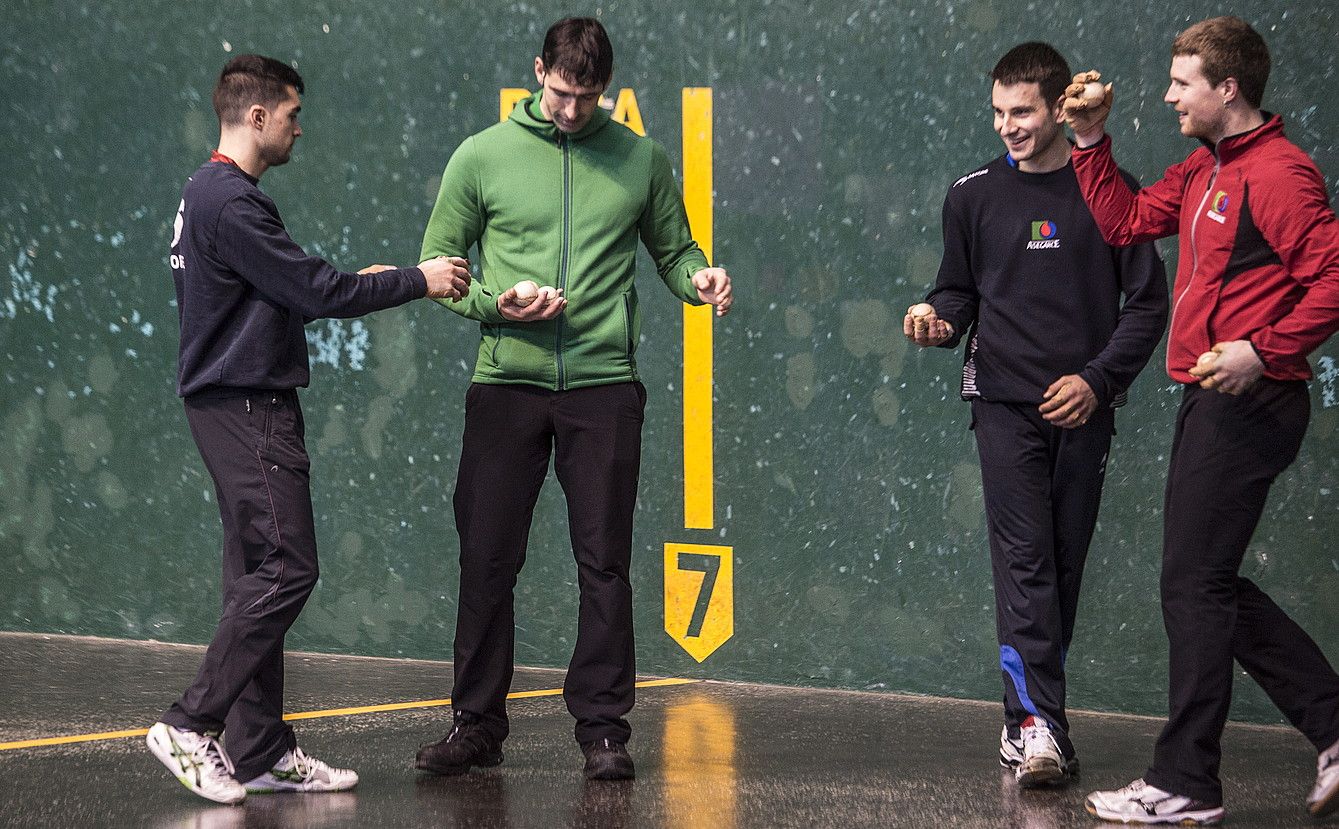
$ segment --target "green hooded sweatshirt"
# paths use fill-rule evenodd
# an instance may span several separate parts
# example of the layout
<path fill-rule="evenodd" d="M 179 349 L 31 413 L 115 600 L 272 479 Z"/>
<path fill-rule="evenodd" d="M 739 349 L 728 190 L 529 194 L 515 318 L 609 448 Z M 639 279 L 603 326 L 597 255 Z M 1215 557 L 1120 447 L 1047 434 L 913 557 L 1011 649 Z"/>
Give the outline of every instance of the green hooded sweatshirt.
<path fill-rule="evenodd" d="M 598 108 L 585 128 L 569 136 L 541 116 L 538 92 L 517 105 L 508 120 L 467 138 L 449 159 L 423 242 L 422 257 L 465 256 L 477 241 L 482 275 L 462 301 L 437 300 L 455 312 L 479 322 L 483 333 L 472 381 L 487 384 L 529 384 L 557 390 L 637 380 L 635 352 L 639 337 L 640 317 L 634 278 L 637 240 L 641 238 L 655 262 L 659 275 L 674 295 L 691 304 L 702 304 L 691 283 L 691 275 L 709 263 L 691 236 L 683 202 L 663 147 L 635 134 Z M 563 289 L 569 305 L 554 320 L 522 323 L 505 320 L 497 310 L 498 295 L 525 279 Z"/>

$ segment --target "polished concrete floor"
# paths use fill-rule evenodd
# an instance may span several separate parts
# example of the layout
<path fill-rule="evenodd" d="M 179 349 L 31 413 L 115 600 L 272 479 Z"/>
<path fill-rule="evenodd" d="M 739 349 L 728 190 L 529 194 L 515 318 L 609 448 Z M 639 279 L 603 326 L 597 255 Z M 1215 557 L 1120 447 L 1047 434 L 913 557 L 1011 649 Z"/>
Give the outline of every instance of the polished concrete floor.
<path fill-rule="evenodd" d="M 358 769 L 362 781 L 354 792 L 323 795 L 253 795 L 239 807 L 213 806 L 179 786 L 144 748 L 142 736 L 113 734 L 147 727 L 192 677 L 201 648 L 71 637 L 0 633 L 0 826 L 265 827 L 703 827 L 1024 827 L 1031 829 L 1098 826 L 1081 808 L 1086 790 L 1119 786 L 1141 773 L 1160 723 L 1147 718 L 1077 713 L 1073 726 L 1084 769 L 1084 779 L 1070 788 L 1020 792 L 996 763 L 999 713 L 997 705 L 944 699 L 705 682 L 642 687 L 632 718 L 638 777 L 634 782 L 586 784 L 562 697 L 543 693 L 511 701 L 513 724 L 503 766 L 454 779 L 417 774 L 411 764 L 418 744 L 440 738 L 450 713 L 439 701 L 450 688 L 450 663 L 294 654 L 289 659 L 289 712 L 326 712 L 294 724 L 310 753 Z M 1223 772 L 1231 827 L 1339 826 L 1339 819 L 1312 821 L 1302 805 L 1314 777 L 1315 754 L 1300 736 L 1285 728 L 1233 725 L 1227 731 Z M 514 690 L 543 692 L 561 688 L 562 673 L 548 670 L 518 670 Z M 25 745 L 33 740 L 110 733 L 107 737 L 68 743 Z M 415 702 L 424 706 L 361 712 L 358 707 Z"/>

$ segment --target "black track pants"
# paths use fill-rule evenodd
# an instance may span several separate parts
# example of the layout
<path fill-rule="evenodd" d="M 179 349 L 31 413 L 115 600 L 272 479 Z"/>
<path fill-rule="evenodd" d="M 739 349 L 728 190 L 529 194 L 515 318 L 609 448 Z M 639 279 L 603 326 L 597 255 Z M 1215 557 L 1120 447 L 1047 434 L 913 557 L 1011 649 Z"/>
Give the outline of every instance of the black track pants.
<path fill-rule="evenodd" d="M 1014 728 L 1031 715 L 1048 721 L 1064 754 L 1073 756 L 1065 707 L 1065 659 L 1073 634 L 1083 569 L 1096 522 L 1114 423 L 1114 411 L 1099 408 L 1084 426 L 1068 430 L 1049 425 L 1032 404 L 992 403 L 977 399 L 972 401 L 973 427 L 980 456 L 985 506 L 990 540 L 1006 724 Z"/>
<path fill-rule="evenodd" d="M 1321 751 L 1339 739 L 1339 678 L 1313 640 L 1252 582 L 1237 575 L 1274 479 L 1296 458 L 1309 420 L 1310 402 L 1305 382 L 1265 380 L 1239 397 L 1187 385 L 1178 415 L 1166 488 L 1163 562 L 1161 589 L 1164 622 L 1169 641 L 1169 719 L 1158 740 L 1145 781 L 1161 789 L 1216 805 L 1223 801 L 1219 778 L 1220 742 L 1231 699 L 1234 658 L 1257 681 L 1292 724 Z"/>
<path fill-rule="evenodd" d="M 225 745 L 241 782 L 249 781 L 266 771 L 296 742 L 291 728 L 283 720 L 283 641 L 317 582 L 318 569 L 303 420 L 296 391 L 231 391 L 191 396 L 184 404 L 192 434 L 215 485 L 223 531 L 223 614 L 194 681 L 161 719 L 171 725 L 200 732 L 225 730 Z"/>
<path fill-rule="evenodd" d="M 454 499 L 456 523 L 460 539 L 460 596 L 454 653 L 453 708 L 476 715 L 499 740 L 509 733 L 505 699 L 511 683 L 514 657 L 513 589 L 524 562 L 533 511 L 552 456 L 566 499 L 580 594 L 577 639 L 564 686 L 565 703 L 576 720 L 576 738 L 581 744 L 605 738 L 625 743 L 632 732 L 625 718 L 634 702 L 635 651 L 629 570 L 646 390 L 635 381 L 556 392 L 524 385 L 472 385 L 467 392 L 463 446 Z"/>

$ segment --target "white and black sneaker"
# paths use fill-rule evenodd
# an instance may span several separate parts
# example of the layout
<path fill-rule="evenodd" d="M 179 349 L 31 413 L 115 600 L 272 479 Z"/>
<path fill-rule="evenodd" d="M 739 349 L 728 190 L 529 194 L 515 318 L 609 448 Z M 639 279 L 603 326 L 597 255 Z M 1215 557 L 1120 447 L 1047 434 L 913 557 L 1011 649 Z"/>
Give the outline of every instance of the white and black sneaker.
<path fill-rule="evenodd" d="M 200 796 L 219 803 L 236 804 L 246 799 L 246 789 L 233 778 L 233 765 L 215 736 L 177 728 L 159 721 L 151 727 L 146 738 L 149 749 L 173 774 L 186 787 Z"/>
<path fill-rule="evenodd" d="M 1003 768 L 1016 769 L 1024 762 L 1024 744 L 1020 730 L 1016 727 L 1012 731 L 1006 724 L 1002 729 L 1000 740 L 999 762 Z"/>
<path fill-rule="evenodd" d="M 294 748 L 285 753 L 271 770 L 244 784 L 245 790 L 250 793 L 295 792 L 337 792 L 352 789 L 359 781 L 359 775 L 353 770 L 332 767 L 323 761 L 305 754 L 301 748 Z"/>
<path fill-rule="evenodd" d="M 1092 792 L 1085 799 L 1085 808 L 1090 814 L 1107 821 L 1126 823 L 1196 825 L 1211 825 L 1221 823 L 1225 813 L 1223 808 L 1161 790 L 1145 783 L 1144 779 L 1139 779 L 1118 790 Z"/>
<path fill-rule="evenodd" d="M 1308 809 L 1313 816 L 1320 817 L 1328 814 L 1339 807 L 1339 740 L 1319 755 L 1317 763 L 1317 776 L 1316 781 L 1306 801 Z"/>
<path fill-rule="evenodd" d="M 1065 758 L 1055 739 L 1048 722 L 1038 717 L 1030 716 L 1020 726 L 1022 753 L 1019 763 L 1014 767 L 1016 780 L 1019 786 L 1028 788 L 1064 782 L 1077 773 L 1077 760 Z M 1004 761 L 1004 746 L 1002 742 L 1001 757 Z"/>

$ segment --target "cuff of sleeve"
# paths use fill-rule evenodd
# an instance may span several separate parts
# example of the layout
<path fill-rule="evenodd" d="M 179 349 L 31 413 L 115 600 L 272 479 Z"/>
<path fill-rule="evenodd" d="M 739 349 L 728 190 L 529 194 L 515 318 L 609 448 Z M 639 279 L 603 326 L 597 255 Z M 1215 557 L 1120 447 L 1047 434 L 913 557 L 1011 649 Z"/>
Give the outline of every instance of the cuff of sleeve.
<path fill-rule="evenodd" d="M 1091 152 L 1110 144 L 1111 140 L 1110 134 L 1104 133 L 1101 139 L 1097 142 L 1086 147 L 1080 146 L 1076 141 L 1073 145 L 1073 152 L 1076 154 L 1082 154 Z"/>
<path fill-rule="evenodd" d="M 1271 366 L 1271 362 L 1262 351 L 1253 338 L 1248 338 L 1247 340 L 1256 356 L 1260 361 L 1266 374 L 1270 371 Z"/>
<path fill-rule="evenodd" d="M 938 345 L 937 347 L 943 348 L 951 350 L 956 348 L 961 341 L 964 333 L 962 329 L 957 321 L 946 316 L 940 316 L 940 319 L 947 323 L 952 329 L 952 335 L 946 340 Z"/>
<path fill-rule="evenodd" d="M 1099 408 L 1105 408 L 1110 406 L 1112 398 L 1107 382 L 1100 373 L 1090 368 L 1086 368 L 1077 375 L 1088 384 L 1097 399 Z"/>
<path fill-rule="evenodd" d="M 679 297 L 686 303 L 695 306 L 700 306 L 708 304 L 698 296 L 697 290 L 692 281 L 692 276 L 698 271 L 709 266 L 705 264 L 699 265 L 689 265 L 684 268 L 682 272 L 682 292 Z"/>
<path fill-rule="evenodd" d="M 420 268 L 416 267 L 405 268 L 406 273 L 408 274 L 418 287 L 418 297 L 426 297 L 428 291 L 427 280 Z"/>
<path fill-rule="evenodd" d="M 491 294 L 483 293 L 482 295 L 487 298 L 487 302 L 481 303 L 481 314 L 483 321 L 492 324 L 499 324 L 509 322 L 498 309 L 497 302 L 497 297 Z M 473 289 L 482 291 L 482 289 L 476 284 Z"/>
<path fill-rule="evenodd" d="M 500 324 L 508 322 L 497 309 L 496 297 L 490 294 L 483 293 L 480 286 L 476 283 L 471 285 L 471 294 L 458 302 L 448 298 L 434 298 L 433 301 L 472 320 L 489 324 Z M 479 292 L 481 300 L 470 302 L 475 292 Z"/>

